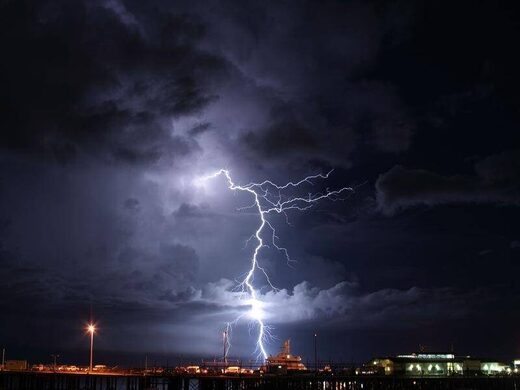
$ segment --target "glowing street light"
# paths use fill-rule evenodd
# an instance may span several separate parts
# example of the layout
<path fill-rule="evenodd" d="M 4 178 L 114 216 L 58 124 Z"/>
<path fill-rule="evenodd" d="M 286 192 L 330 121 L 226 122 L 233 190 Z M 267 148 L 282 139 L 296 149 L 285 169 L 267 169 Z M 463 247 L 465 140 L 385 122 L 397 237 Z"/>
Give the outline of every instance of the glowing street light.
<path fill-rule="evenodd" d="M 88 324 L 87 328 L 87 332 L 90 333 L 90 357 L 89 372 L 92 372 L 93 366 L 93 342 L 94 334 L 96 330 L 96 328 L 94 324 Z"/>

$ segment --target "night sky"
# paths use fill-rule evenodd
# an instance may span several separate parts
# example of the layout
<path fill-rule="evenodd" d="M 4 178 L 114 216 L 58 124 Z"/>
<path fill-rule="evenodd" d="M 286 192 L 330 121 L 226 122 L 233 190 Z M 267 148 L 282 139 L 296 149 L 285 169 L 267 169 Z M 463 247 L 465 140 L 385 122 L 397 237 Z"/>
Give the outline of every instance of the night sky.
<path fill-rule="evenodd" d="M 251 195 L 229 191 L 222 177 L 195 186 L 197 178 L 226 167 L 239 185 L 269 179 L 280 184 L 334 169 L 329 178 L 301 188 L 301 195 L 349 186 L 355 190 L 341 201 L 323 201 L 310 210 L 272 218 L 280 242 L 297 262 L 289 264 L 272 246 L 261 252 L 260 259 L 278 290 L 269 291 L 260 277 L 255 282 L 266 308 L 266 319 L 277 339 L 268 344 L 268 352 L 276 354 L 283 339 L 291 338 L 294 352 L 312 360 L 314 331 L 318 331 L 319 358 L 350 362 L 422 349 L 507 359 L 520 356 L 520 55 L 520 12 L 509 2 L 483 1 L 282 1 L 0 0 L 0 342 L 8 357 L 47 363 L 54 352 L 65 362 L 87 364 L 89 345 L 83 326 L 92 317 L 100 327 L 95 339 L 97 363 L 138 365 L 147 354 L 158 362 L 221 357 L 221 333 L 226 323 L 249 309 L 233 289 L 247 270 L 253 246 L 245 243 L 259 224 L 253 209 L 238 210 L 252 203 Z M 255 358 L 254 333 L 243 320 L 234 327 L 230 357 Z"/>

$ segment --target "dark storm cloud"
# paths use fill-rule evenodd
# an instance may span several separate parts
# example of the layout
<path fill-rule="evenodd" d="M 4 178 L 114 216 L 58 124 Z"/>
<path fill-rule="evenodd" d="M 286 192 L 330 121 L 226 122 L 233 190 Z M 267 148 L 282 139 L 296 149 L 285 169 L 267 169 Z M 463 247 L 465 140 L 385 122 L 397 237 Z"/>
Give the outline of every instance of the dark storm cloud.
<path fill-rule="evenodd" d="M 299 162 L 320 161 L 325 164 L 348 165 L 348 157 L 362 132 L 362 138 L 384 152 L 401 152 L 409 147 L 414 123 L 392 85 L 365 81 L 360 70 L 375 59 L 386 25 L 382 24 L 373 5 L 358 3 L 340 5 L 331 2 L 319 7 L 311 3 L 300 6 L 279 4 L 273 9 L 264 4 L 217 8 L 222 17 L 217 19 L 204 8 L 181 3 L 176 8 L 156 2 L 150 6 L 112 1 L 75 4 L 43 1 L 29 6 L 10 1 L 4 5 L 4 26 L 2 40 L 8 54 L 2 69 L 6 109 L 1 119 L 5 130 L 1 143 L 7 148 L 37 152 L 41 156 L 63 162 L 71 161 L 78 153 L 93 153 L 107 161 L 115 159 L 135 164 L 159 162 L 163 165 L 202 149 L 194 139 L 210 129 L 230 131 L 229 127 L 214 116 L 195 124 L 184 134 L 172 126 L 171 119 L 198 114 L 231 87 L 238 91 L 239 100 L 248 94 L 251 101 L 266 105 L 266 111 L 253 126 L 241 126 L 232 130 L 242 135 L 227 140 L 226 135 L 220 136 L 231 154 L 237 154 L 237 160 L 253 151 L 256 159 L 265 157 Z M 243 36 L 243 42 L 256 46 L 255 50 L 237 51 L 236 34 Z M 248 24 L 251 13 L 263 16 Z M 298 22 L 296 15 L 310 18 L 306 23 Z M 22 17 L 26 24 L 10 22 Z M 268 33 L 276 26 L 281 29 L 276 34 Z M 215 109 L 226 109 L 226 100 Z M 215 87 L 215 82 L 220 83 L 220 92 Z"/>
<path fill-rule="evenodd" d="M 247 97 L 247 101 L 222 99 L 218 104 L 229 110 L 228 103 L 244 107 L 246 111 L 237 114 L 247 114 L 256 121 L 243 123 L 237 128 L 240 136 L 230 138 L 229 148 L 232 154 L 240 153 L 239 164 L 250 159 L 252 167 L 259 166 L 266 171 L 273 170 L 272 165 L 286 164 L 307 169 L 313 166 L 349 166 L 351 153 L 359 143 L 370 145 L 381 152 L 400 153 L 410 148 L 415 125 L 413 114 L 402 100 L 399 91 L 392 83 L 365 78 L 377 56 L 385 35 L 391 31 L 398 30 L 407 23 L 406 16 L 392 19 L 391 23 L 384 20 L 388 8 L 379 9 L 371 3 L 355 2 L 340 3 L 330 1 L 317 4 L 311 2 L 295 3 L 274 3 L 252 2 L 233 7 L 216 7 L 217 17 L 200 10 L 200 14 L 208 21 L 209 42 L 235 66 L 231 84 L 240 97 Z M 252 113 L 247 109 L 250 102 L 256 103 L 256 111 Z M 224 127 L 216 117 L 216 128 Z"/>
<path fill-rule="evenodd" d="M 139 204 L 139 200 L 134 198 L 127 198 L 124 203 L 124 207 L 130 210 L 138 210 Z"/>
<path fill-rule="evenodd" d="M 285 158 L 288 154 L 301 152 L 304 153 L 318 149 L 318 144 L 312 135 L 311 131 L 301 126 L 297 123 L 277 123 L 271 127 L 259 136 L 254 132 L 249 132 L 244 135 L 243 141 L 247 146 L 268 158 L 275 158 L 277 156 Z"/>
<path fill-rule="evenodd" d="M 58 269 L 49 269 L 48 266 L 25 264 L 18 265 L 13 258 L 4 258 L 0 275 L 4 281 L 0 289 L 3 304 L 15 309 L 22 304 L 38 307 L 38 311 L 43 311 L 64 305 L 89 303 L 97 306 L 132 307 L 146 307 L 159 309 L 162 300 L 169 303 L 169 309 L 180 303 L 193 300 L 196 292 L 191 286 L 198 269 L 198 259 L 193 249 L 182 245 L 161 246 L 158 254 L 153 257 L 146 253 L 140 253 L 133 248 L 125 248 L 120 252 L 119 265 L 102 264 L 103 274 L 82 266 L 82 274 L 72 275 Z"/>
<path fill-rule="evenodd" d="M 359 144 L 368 145 L 379 152 L 396 154 L 408 150 L 412 142 L 415 125 L 413 117 L 409 114 L 392 86 L 363 80 L 344 80 L 345 90 L 340 92 L 331 89 L 326 98 L 322 96 L 314 96 L 312 89 L 305 91 L 304 96 L 295 96 L 293 100 L 272 108 L 263 127 L 257 127 L 244 133 L 240 139 L 242 145 L 255 154 L 258 159 L 277 161 L 321 162 L 322 166 L 339 166 L 350 167 L 350 156 Z M 327 90 L 327 85 L 320 85 L 320 94 Z M 328 98 L 335 102 L 320 101 Z M 341 95 L 341 101 L 335 101 Z"/>
<path fill-rule="evenodd" d="M 421 169 L 408 169 L 401 166 L 396 166 L 384 174 L 380 175 L 376 183 L 377 199 L 380 210 L 387 214 L 391 214 L 401 209 L 419 205 L 425 205 L 432 206 L 440 204 L 459 203 L 493 203 L 509 205 L 520 205 L 520 151 L 511 151 L 487 157 L 475 165 L 476 175 L 464 175 L 444 176 Z"/>
<path fill-rule="evenodd" d="M 1 147 L 29 152 L 44 157 L 54 156 L 58 161 L 68 161 L 78 153 L 94 153 L 107 160 L 115 159 L 133 163 L 150 163 L 163 159 L 170 162 L 197 149 L 197 143 L 172 132 L 170 118 L 198 112 L 217 97 L 206 84 L 225 67 L 224 61 L 197 48 L 198 43 L 206 32 L 202 25 L 186 16 L 174 15 L 168 12 L 158 14 L 154 24 L 144 25 L 125 11 L 123 4 L 115 2 L 90 2 L 40 1 L 31 3 L 8 1 L 3 3 L 1 15 L 2 32 L 0 38 L 4 53 L 1 70 L 3 112 L 0 118 L 2 130 Z"/>
<path fill-rule="evenodd" d="M 207 122 L 199 124 L 198 124 L 189 130 L 189 134 L 193 136 L 197 136 L 202 134 L 207 131 L 211 129 L 211 124 Z"/>
<path fill-rule="evenodd" d="M 324 202 L 308 212 L 273 218 L 279 240 L 297 261 L 288 268 L 286 258 L 272 247 L 263 249 L 260 259 L 278 290 L 269 292 L 262 277 L 255 280 L 276 336 L 289 337 L 301 345 L 306 333 L 326 328 L 331 342 L 323 342 L 323 353 L 343 357 L 348 336 L 357 339 L 366 357 L 397 342 L 396 353 L 432 339 L 429 330 L 437 330 L 443 343 L 453 334 L 468 338 L 468 346 L 495 327 L 513 323 L 519 294 L 512 276 L 518 274 L 518 209 L 519 200 L 518 117 L 518 62 L 510 56 L 518 40 L 515 12 L 493 2 L 458 2 L 447 7 L 441 3 L 358 1 L 169 1 L 165 0 L 5 1 L 0 4 L 0 39 L 3 49 L 0 65 L 0 280 L 1 313 L 0 338 L 6 334 L 8 347 L 41 345 L 43 350 L 75 344 L 75 334 L 91 312 L 102 324 L 99 341 L 107 349 L 168 351 L 212 356 L 221 348 L 219 335 L 226 323 L 245 313 L 244 321 L 233 330 L 233 355 L 250 357 L 254 348 L 247 313 L 251 306 L 237 290 L 237 281 L 248 269 L 259 218 L 250 207 L 252 196 L 228 190 L 222 178 L 201 182 L 199 177 L 227 167 L 238 184 L 267 179 L 282 183 L 335 168 L 330 179 L 301 189 L 303 194 L 352 185 L 357 190 L 343 202 Z M 454 203 L 461 207 L 431 207 L 420 213 L 397 213 L 412 206 Z M 51 341 L 38 337 L 43 332 L 56 335 Z M 381 338 L 367 336 L 366 328 Z M 478 312 L 481 319 L 468 325 Z M 491 208 L 484 204 L 511 205 Z M 504 339 L 515 333 L 503 331 Z"/>

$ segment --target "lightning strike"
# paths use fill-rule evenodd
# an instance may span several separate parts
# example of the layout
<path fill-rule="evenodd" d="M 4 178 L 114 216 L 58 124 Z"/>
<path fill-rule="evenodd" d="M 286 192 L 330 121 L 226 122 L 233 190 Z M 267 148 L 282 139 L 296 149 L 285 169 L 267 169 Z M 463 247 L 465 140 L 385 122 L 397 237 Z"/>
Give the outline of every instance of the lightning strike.
<path fill-rule="evenodd" d="M 226 327 L 222 334 L 223 338 L 223 349 L 224 347 L 223 360 L 226 364 L 227 362 L 228 352 L 231 346 L 230 341 L 232 326 L 231 328 L 231 323 L 226 323 Z"/>
<path fill-rule="evenodd" d="M 272 283 L 266 271 L 259 263 L 258 257 L 262 249 L 269 246 L 266 241 L 283 254 L 289 264 L 292 260 L 287 249 L 277 244 L 278 239 L 275 228 L 268 219 L 269 214 L 283 214 L 288 222 L 287 211 L 292 210 L 303 211 L 307 210 L 321 200 L 325 199 L 334 200 L 342 200 L 341 195 L 346 192 L 353 192 L 352 187 L 345 187 L 332 191 L 328 189 L 323 193 L 309 193 L 305 196 L 290 196 L 284 195 L 283 191 L 289 189 L 295 189 L 305 184 L 314 185 L 313 180 L 322 179 L 327 179 L 332 172 L 332 170 L 327 173 L 308 176 L 297 182 L 289 182 L 283 185 L 279 185 L 269 180 L 258 183 L 250 183 L 246 185 L 238 185 L 234 183 L 228 170 L 223 169 L 203 178 L 203 180 L 213 179 L 219 176 L 225 176 L 228 188 L 233 191 L 240 191 L 250 193 L 253 199 L 253 205 L 239 208 L 239 210 L 255 208 L 259 217 L 259 225 L 248 241 L 255 239 L 256 243 L 250 262 L 250 268 L 238 286 L 248 297 L 247 303 L 250 307 L 248 315 L 256 323 L 258 330 L 256 341 L 256 351 L 265 360 L 268 356 L 265 344 L 271 337 L 270 326 L 264 322 L 265 314 L 263 308 L 263 303 L 259 298 L 259 293 L 254 284 L 255 275 L 259 272 L 264 276 L 269 286 L 273 291 L 277 290 Z M 228 322 L 225 333 L 228 352 L 231 345 L 229 339 L 231 324 Z M 241 316 L 232 323 L 237 323 Z"/>

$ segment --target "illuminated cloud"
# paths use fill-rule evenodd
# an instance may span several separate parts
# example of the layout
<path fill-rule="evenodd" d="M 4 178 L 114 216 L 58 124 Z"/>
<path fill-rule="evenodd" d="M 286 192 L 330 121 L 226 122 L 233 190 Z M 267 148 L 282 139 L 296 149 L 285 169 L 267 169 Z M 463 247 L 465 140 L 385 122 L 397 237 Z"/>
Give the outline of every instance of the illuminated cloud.
<path fill-rule="evenodd" d="M 364 294 L 356 283 L 344 281 L 323 290 L 312 286 L 307 282 L 302 282 L 289 289 L 265 292 L 259 296 L 267 321 L 277 327 L 282 325 L 312 323 L 318 320 L 330 321 L 331 326 L 345 326 L 351 328 L 380 326 L 400 319 L 402 320 L 392 325 L 398 328 L 418 327 L 423 323 L 442 318 L 461 318 L 473 310 L 475 303 L 468 303 L 468 299 L 483 298 L 485 292 L 466 293 L 448 288 L 427 289 L 415 287 L 407 289 L 383 289 Z M 251 309 L 242 293 L 236 291 L 236 284 L 228 280 L 222 280 L 217 283 L 211 283 L 203 290 L 199 300 L 203 302 L 215 304 L 215 309 L 223 304 L 222 309 L 243 313 Z M 199 301 L 198 297 L 194 301 L 185 303 L 189 305 Z"/>

